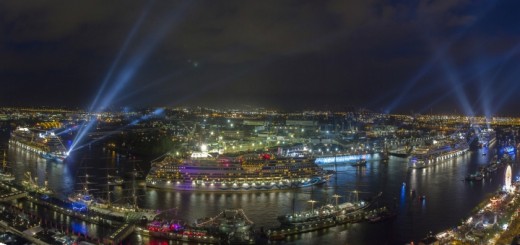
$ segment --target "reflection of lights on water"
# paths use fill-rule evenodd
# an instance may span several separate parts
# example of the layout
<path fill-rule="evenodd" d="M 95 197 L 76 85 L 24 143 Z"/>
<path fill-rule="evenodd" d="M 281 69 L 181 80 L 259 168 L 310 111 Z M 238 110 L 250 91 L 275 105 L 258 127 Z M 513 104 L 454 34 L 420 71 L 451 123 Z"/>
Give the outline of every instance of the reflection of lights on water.
<path fill-rule="evenodd" d="M 403 205 L 405 201 L 406 195 L 406 185 L 404 182 L 401 188 L 400 197 L 401 206 L 402 205 Z"/>
<path fill-rule="evenodd" d="M 88 228 L 86 222 L 71 221 L 72 230 L 75 234 L 80 233 L 86 235 L 88 235 Z"/>
<path fill-rule="evenodd" d="M 355 155 L 339 156 L 333 157 L 335 156 L 327 157 L 323 157 L 317 158 L 315 162 L 318 164 L 328 164 L 336 162 L 342 162 L 355 161 L 360 159 L 360 158 L 368 160 L 369 159 L 375 158 L 375 157 L 369 154 L 361 154 L 359 155 Z"/>

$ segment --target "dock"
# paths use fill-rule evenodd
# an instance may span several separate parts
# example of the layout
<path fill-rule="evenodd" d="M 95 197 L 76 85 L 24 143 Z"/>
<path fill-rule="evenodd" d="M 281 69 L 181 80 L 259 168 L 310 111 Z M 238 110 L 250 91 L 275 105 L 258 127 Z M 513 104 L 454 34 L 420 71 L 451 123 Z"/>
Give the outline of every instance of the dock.
<path fill-rule="evenodd" d="M 284 240 L 286 236 L 294 235 L 320 230 L 345 224 L 362 222 L 367 220 L 367 216 L 384 211 L 386 208 L 384 207 L 369 211 L 362 210 L 355 212 L 343 215 L 339 215 L 334 217 L 330 217 L 320 220 L 316 221 L 299 223 L 292 226 L 282 227 L 268 230 L 268 235 L 270 240 Z"/>
<path fill-rule="evenodd" d="M 8 193 L 7 193 L 0 195 L 0 202 L 7 202 L 27 197 L 27 192 L 21 191 L 16 191 Z"/>
<path fill-rule="evenodd" d="M 133 233 L 136 227 L 134 224 L 125 223 L 111 235 L 102 241 L 106 244 L 118 244 L 120 243 L 131 234 Z"/>
<path fill-rule="evenodd" d="M 27 234 L 22 231 L 16 229 L 16 228 L 9 226 L 6 222 L 2 221 L 0 221 L 0 227 L 9 231 L 29 241 L 33 244 L 40 245 L 50 245 L 34 237 Z"/>

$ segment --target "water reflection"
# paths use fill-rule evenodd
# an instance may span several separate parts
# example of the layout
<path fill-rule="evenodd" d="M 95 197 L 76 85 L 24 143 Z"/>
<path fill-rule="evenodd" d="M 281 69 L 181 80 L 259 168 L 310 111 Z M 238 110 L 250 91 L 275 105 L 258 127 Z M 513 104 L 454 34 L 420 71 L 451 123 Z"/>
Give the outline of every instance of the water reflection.
<path fill-rule="evenodd" d="M 408 169 L 406 159 L 391 156 L 387 163 L 382 163 L 378 160 L 370 161 L 366 167 L 354 167 L 347 163 L 339 163 L 335 166 L 327 166 L 326 169 L 337 170 L 337 174 L 326 185 L 302 189 L 267 192 L 225 193 L 176 191 L 155 189 L 139 190 L 139 202 L 142 207 L 167 211 L 171 215 L 192 223 L 198 218 L 213 216 L 226 208 L 243 208 L 248 217 L 255 222 L 257 228 L 278 226 L 277 216 L 310 208 L 309 199 L 317 200 L 316 206 L 326 204 L 334 194 L 341 195 L 340 202 L 353 198 L 353 190 L 358 190 L 360 199 L 366 199 L 382 191 L 383 195 L 382 203 L 399 206 L 399 215 L 394 221 L 377 224 L 354 224 L 331 228 L 327 231 L 314 232 L 288 238 L 298 244 L 333 243 L 339 242 L 352 244 L 403 243 L 424 237 L 430 230 L 435 231 L 452 227 L 469 214 L 474 207 L 489 193 L 495 191 L 503 180 L 503 172 L 502 168 L 480 183 L 462 181 L 468 173 L 474 173 L 480 167 L 488 163 L 492 154 L 483 155 L 479 152 L 472 152 L 457 158 L 451 159 L 436 166 L 424 169 Z M 133 169 L 135 162 L 128 159 L 119 157 L 113 151 L 104 151 L 94 144 L 91 149 L 85 148 L 64 165 L 45 161 L 34 155 L 11 146 L 8 151 L 9 161 L 13 163 L 13 170 L 18 182 L 22 182 L 24 173 L 28 171 L 38 178 L 38 183 L 43 184 L 47 177 L 49 187 L 64 197 L 74 191 L 82 159 L 87 165 L 97 169 L 109 167 L 118 169 L 121 175 Z M 70 220 L 65 216 L 47 211 L 48 217 L 41 208 L 42 217 L 70 224 L 73 232 L 85 232 L 92 236 L 102 237 L 106 232 L 95 226 L 90 226 L 78 221 Z M 132 184 L 127 182 L 122 186 L 112 187 L 112 199 L 121 202 L 129 202 L 127 198 Z M 161 244 L 159 240 L 135 237 L 136 241 L 148 244 Z M 139 163 L 145 173 L 149 167 L 149 162 L 145 160 Z M 520 170 L 513 165 L 514 176 L 518 176 Z M 101 177 L 107 174 L 101 172 L 96 174 Z M 426 200 L 419 200 L 422 195 L 426 196 Z M 98 178 L 94 181 L 101 182 L 102 178 Z M 142 181 L 137 185 L 143 187 Z"/>

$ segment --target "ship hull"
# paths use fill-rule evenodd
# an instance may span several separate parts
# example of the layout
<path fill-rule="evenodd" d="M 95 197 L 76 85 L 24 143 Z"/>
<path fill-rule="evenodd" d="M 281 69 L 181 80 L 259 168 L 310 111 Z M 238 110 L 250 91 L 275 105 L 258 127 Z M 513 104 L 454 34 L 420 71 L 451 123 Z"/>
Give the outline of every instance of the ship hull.
<path fill-rule="evenodd" d="M 35 154 L 42 158 L 43 158 L 50 161 L 54 161 L 59 163 L 63 163 L 64 162 L 66 158 L 65 156 L 61 156 L 51 152 L 48 152 L 40 148 L 31 145 L 26 143 L 25 141 L 14 139 L 9 139 L 9 144 L 15 145 L 15 146 L 20 148 L 21 149 Z"/>
<path fill-rule="evenodd" d="M 424 159 L 418 159 L 413 156 L 410 160 L 409 164 L 409 168 L 416 169 L 418 169 L 430 167 L 437 165 L 449 159 L 455 158 L 464 154 L 468 152 L 468 148 L 467 148 L 459 150 L 448 152 L 432 158 Z"/>
<path fill-rule="evenodd" d="M 238 191 L 236 192 L 251 191 L 260 191 L 279 190 L 292 189 L 303 188 L 326 183 L 328 179 L 327 177 L 315 177 L 307 181 L 301 181 L 270 183 L 263 183 L 234 184 L 224 184 L 220 183 L 208 184 L 187 183 L 183 182 L 176 183 L 169 183 L 166 181 L 147 181 L 146 183 L 147 187 L 162 189 L 168 189 L 186 191 L 198 191 L 221 192 L 231 192 Z"/>

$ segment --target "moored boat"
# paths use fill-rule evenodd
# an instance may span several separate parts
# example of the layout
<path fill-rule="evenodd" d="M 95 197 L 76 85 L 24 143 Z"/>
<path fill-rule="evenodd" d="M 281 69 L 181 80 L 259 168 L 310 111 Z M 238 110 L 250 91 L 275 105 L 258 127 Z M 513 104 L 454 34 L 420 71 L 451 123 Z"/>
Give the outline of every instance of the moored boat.
<path fill-rule="evenodd" d="M 351 166 L 358 167 L 362 167 L 366 166 L 367 162 L 366 159 L 360 159 L 358 160 L 354 163 L 351 164 Z"/>
<path fill-rule="evenodd" d="M 146 178 L 146 185 L 150 187 L 183 190 L 226 191 L 260 191 L 265 190 L 298 188 L 327 183 L 331 174 L 315 164 L 313 158 L 303 157 L 296 158 L 282 157 L 276 157 L 269 154 L 248 154 L 235 157 L 221 156 L 216 157 L 206 153 L 193 153 L 189 159 L 180 159 L 170 155 L 165 157 L 162 161 L 154 162 L 150 171 Z"/>
<path fill-rule="evenodd" d="M 465 177 L 465 180 L 468 181 L 482 181 L 484 179 L 484 175 L 483 177 L 482 173 L 478 172 L 474 174 L 470 174 Z"/>
<path fill-rule="evenodd" d="M 419 147 L 415 149 L 409 161 L 409 168 L 424 168 L 436 165 L 446 160 L 460 156 L 467 152 L 469 150 L 469 146 L 465 140 L 461 139 L 453 140 L 449 139 L 438 142 L 434 141 L 432 145 L 423 147 Z"/>
<path fill-rule="evenodd" d="M 380 193 L 370 201 L 361 201 L 357 200 L 351 201 L 345 202 L 338 204 L 338 197 L 340 196 L 335 195 L 336 201 L 335 205 L 331 204 L 327 204 L 316 208 L 313 207 L 309 210 L 283 215 L 278 217 L 278 221 L 283 225 L 290 226 L 302 223 L 309 222 L 315 222 L 320 220 L 329 219 L 333 219 L 338 216 L 343 215 L 347 215 L 367 208 L 371 206 L 377 199 L 381 197 L 382 193 Z M 315 202 L 313 199 L 308 201 L 313 205 Z M 357 193 L 355 192 L 357 198 Z"/>
<path fill-rule="evenodd" d="M 226 242 L 235 243 L 254 243 L 253 228 L 254 222 L 249 219 L 246 215 L 242 209 L 227 209 L 222 211 L 217 215 L 213 217 L 198 219 L 195 224 L 196 228 L 207 230 L 208 234 L 212 234 L 218 236 L 223 237 Z"/>
<path fill-rule="evenodd" d="M 41 157 L 45 159 L 54 161 L 59 162 L 63 162 L 68 157 L 68 153 L 60 138 L 53 132 L 42 132 L 38 133 L 28 128 L 19 127 L 13 131 L 9 140 L 9 142 L 27 151 L 36 153 Z"/>

